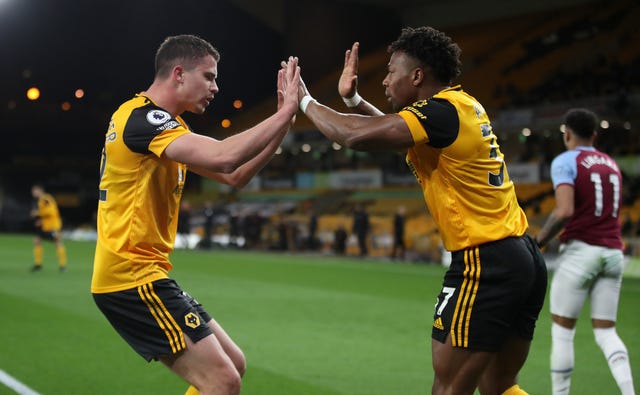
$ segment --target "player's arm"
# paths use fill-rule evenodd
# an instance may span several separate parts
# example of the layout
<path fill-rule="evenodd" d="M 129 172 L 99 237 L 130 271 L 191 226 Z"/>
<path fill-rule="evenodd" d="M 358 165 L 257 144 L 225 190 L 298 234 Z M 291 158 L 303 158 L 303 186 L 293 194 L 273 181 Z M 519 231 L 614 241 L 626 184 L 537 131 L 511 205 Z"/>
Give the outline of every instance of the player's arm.
<path fill-rule="evenodd" d="M 305 114 L 325 136 L 343 146 L 359 151 L 404 150 L 414 145 L 414 141 L 408 126 L 402 117 L 396 114 L 368 116 L 357 114 L 348 114 L 340 113 L 316 101 L 310 94 L 303 81 L 301 79 L 299 92 L 300 106 Z"/>
<path fill-rule="evenodd" d="M 542 228 L 536 237 L 536 241 L 540 248 L 544 246 L 562 230 L 574 212 L 574 189 L 573 185 L 567 184 L 559 184 L 555 190 L 555 206 Z"/>
<path fill-rule="evenodd" d="M 167 157 L 175 161 L 186 164 L 193 171 L 204 176 L 238 187 L 245 185 L 269 160 L 279 145 L 293 122 L 297 109 L 297 96 L 300 72 L 298 67 L 296 58 L 290 58 L 283 69 L 278 72 L 278 111 L 271 116 L 250 129 L 222 140 L 217 140 L 213 138 L 193 133 L 189 133 L 179 137 L 169 144 L 164 152 Z"/>
<path fill-rule="evenodd" d="M 345 51 L 345 56 L 343 70 L 339 79 L 338 86 L 338 91 L 347 106 L 354 112 L 366 115 L 383 115 L 384 113 L 370 103 L 363 99 L 357 92 L 359 57 L 359 43 L 355 42 L 352 46 L 352 48 Z"/>
<path fill-rule="evenodd" d="M 336 111 L 315 101 L 311 101 L 306 108 L 306 115 L 325 136 L 341 145 L 358 151 L 405 150 L 415 144 L 408 127 L 403 118 L 396 114 L 373 116 L 367 116 L 355 114 L 344 114 Z"/>
<path fill-rule="evenodd" d="M 237 188 L 241 188 L 247 184 L 269 161 L 281 143 L 289 129 L 289 125 L 280 130 L 280 132 L 275 138 L 268 142 L 268 145 L 254 157 L 230 173 L 214 172 L 191 165 L 188 169 L 200 175 Z"/>

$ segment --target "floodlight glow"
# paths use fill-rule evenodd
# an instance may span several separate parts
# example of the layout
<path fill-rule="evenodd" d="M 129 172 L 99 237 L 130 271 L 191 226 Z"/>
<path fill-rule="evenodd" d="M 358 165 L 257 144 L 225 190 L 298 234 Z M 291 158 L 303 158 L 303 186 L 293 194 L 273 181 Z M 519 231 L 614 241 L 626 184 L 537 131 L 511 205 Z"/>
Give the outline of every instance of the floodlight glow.
<path fill-rule="evenodd" d="M 32 87 L 28 89 L 26 94 L 28 99 L 34 101 L 40 98 L 40 90 L 36 87 Z"/>

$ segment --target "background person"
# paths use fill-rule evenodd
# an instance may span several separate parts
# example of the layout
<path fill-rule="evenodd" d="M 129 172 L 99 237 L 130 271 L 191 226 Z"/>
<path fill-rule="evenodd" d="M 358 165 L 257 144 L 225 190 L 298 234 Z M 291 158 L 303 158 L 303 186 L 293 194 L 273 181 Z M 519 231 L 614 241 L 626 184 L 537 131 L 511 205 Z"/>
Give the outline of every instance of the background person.
<path fill-rule="evenodd" d="M 368 250 L 367 239 L 371 227 L 370 225 L 369 216 L 364 206 L 358 203 L 354 209 L 353 216 L 352 233 L 355 234 L 357 240 L 359 251 L 359 257 L 366 257 L 368 254 Z"/>
<path fill-rule="evenodd" d="M 574 338 L 577 319 L 586 299 L 590 298 L 592 325 L 596 342 L 603 352 L 615 380 L 623 395 L 634 395 L 634 388 L 627 348 L 618 335 L 615 328 L 623 271 L 623 247 L 619 210 L 622 199 L 622 176 L 616 161 L 593 146 L 597 133 L 598 120 L 596 114 L 587 109 L 577 108 L 567 111 L 564 121 L 564 143 L 567 150 L 552 161 L 551 176 L 555 191 L 555 206 L 536 238 L 539 245 L 544 246 L 563 229 L 560 238 L 562 245 L 550 291 L 550 306 L 552 321 L 551 373 L 553 395 L 569 394 L 572 373 L 574 366 Z"/>
<path fill-rule="evenodd" d="M 339 224 L 334 232 L 334 237 L 332 245 L 333 252 L 338 255 L 345 255 L 347 246 L 347 241 L 348 235 L 344 224 Z"/>
<path fill-rule="evenodd" d="M 178 220 L 177 231 L 177 236 L 181 242 L 181 247 L 188 249 L 192 248 L 190 243 L 191 231 L 191 215 L 192 209 L 191 205 L 187 200 L 183 200 L 180 205 Z"/>
<path fill-rule="evenodd" d="M 406 250 L 404 238 L 405 232 L 406 208 L 403 206 L 399 206 L 394 216 L 393 223 L 393 242 L 391 254 L 391 259 L 394 260 L 398 257 L 402 260 L 404 260 Z"/>
<path fill-rule="evenodd" d="M 67 268 L 67 259 L 66 250 L 61 238 L 62 221 L 56 201 L 54 197 L 46 192 L 42 184 L 36 184 L 32 186 L 31 192 L 34 199 L 34 207 L 31 212 L 31 216 L 34 220 L 35 231 L 35 235 L 33 239 L 33 246 L 34 264 L 31 271 L 39 271 L 42 269 L 44 250 L 43 252 L 42 240 L 48 240 L 55 243 L 59 269 L 61 272 L 65 272 Z"/>
<path fill-rule="evenodd" d="M 311 251 L 317 250 L 319 247 L 319 240 L 317 239 L 318 219 L 318 215 L 312 207 L 309 214 L 308 231 L 307 241 L 306 244 L 306 248 Z"/>

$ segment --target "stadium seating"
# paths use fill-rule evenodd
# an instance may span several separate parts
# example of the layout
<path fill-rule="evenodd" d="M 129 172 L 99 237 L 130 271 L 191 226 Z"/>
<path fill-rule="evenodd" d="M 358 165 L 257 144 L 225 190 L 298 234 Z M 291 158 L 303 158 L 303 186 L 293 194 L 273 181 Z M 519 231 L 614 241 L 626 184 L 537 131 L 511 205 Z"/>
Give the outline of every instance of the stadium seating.
<path fill-rule="evenodd" d="M 550 101 L 566 99 L 570 95 L 602 95 L 611 93 L 619 81 L 612 79 L 612 66 L 619 63 L 630 70 L 640 57 L 640 32 L 635 28 L 640 12 L 640 5 L 630 0 L 616 2 L 583 4 L 566 8 L 564 12 L 552 11 L 452 29 L 448 32 L 463 50 L 463 73 L 460 80 L 464 88 L 480 100 L 492 114 L 492 119 L 498 119 L 501 110 L 524 104 L 528 109 Z M 372 190 L 293 190 L 245 192 L 238 193 L 239 203 L 290 201 L 289 212 L 273 211 L 304 232 L 309 204 L 313 206 L 319 216 L 318 233 L 324 251 L 330 251 L 334 231 L 342 224 L 350 234 L 352 208 L 357 203 L 363 203 L 370 215 L 373 229 L 371 255 L 385 255 L 389 253 L 392 219 L 397 207 L 403 205 L 407 210 L 406 233 L 408 246 L 421 255 L 436 259 L 440 250 L 437 232 L 418 187 L 413 185 L 405 188 L 387 186 Z M 367 48 L 363 42 L 359 67 L 359 93 L 384 111 L 388 106 L 381 83 L 385 76 L 388 59 L 386 48 Z M 516 183 L 517 196 L 529 219 L 532 234 L 536 233 L 555 205 L 552 184 L 546 179 L 539 183 Z M 342 111 L 347 111 L 337 93 L 337 83 L 342 65 L 336 65 L 336 70 L 310 85 L 312 94 L 323 103 Z M 264 169 L 264 175 L 313 170 L 307 161 L 318 162 L 317 157 L 302 159 L 294 154 L 277 158 Z M 241 130 L 271 113 L 276 101 L 270 99 L 231 120 L 235 129 Z M 522 154 L 525 144 L 517 136 L 501 142 L 501 148 L 511 160 L 549 161 L 551 154 L 538 152 L 532 158 Z M 353 164 L 343 150 L 338 152 L 326 172 L 347 167 L 355 171 L 360 168 Z M 622 208 L 621 218 L 628 217 L 633 224 L 640 223 L 640 198 Z M 298 115 L 293 133 L 307 133 L 316 129 L 304 115 Z M 553 145 L 542 143 L 535 150 L 563 150 L 561 142 Z M 382 156 L 365 159 L 368 167 L 382 160 Z M 347 253 L 355 253 L 355 240 L 350 240 Z M 637 142 L 616 148 L 637 150 Z M 387 170 L 387 164 L 377 163 Z"/>

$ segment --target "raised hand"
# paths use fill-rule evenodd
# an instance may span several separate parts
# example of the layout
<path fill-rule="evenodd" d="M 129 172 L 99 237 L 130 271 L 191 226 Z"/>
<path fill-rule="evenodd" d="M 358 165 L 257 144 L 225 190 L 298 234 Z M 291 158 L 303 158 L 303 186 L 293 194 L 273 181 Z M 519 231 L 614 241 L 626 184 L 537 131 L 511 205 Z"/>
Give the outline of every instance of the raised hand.
<path fill-rule="evenodd" d="M 292 115 L 297 112 L 298 104 L 298 92 L 300 84 L 300 69 L 298 66 L 298 57 L 289 57 L 287 62 L 281 62 L 281 68 L 278 73 L 277 91 L 278 101 L 278 109 L 286 107 L 292 111 Z"/>
<path fill-rule="evenodd" d="M 350 50 L 346 50 L 345 55 L 343 70 L 338 83 L 338 91 L 341 97 L 346 98 L 351 98 L 357 93 L 358 66 L 359 58 L 358 54 L 359 48 L 359 43 L 355 42 Z"/>
<path fill-rule="evenodd" d="M 310 94 L 304 82 L 300 76 L 299 80 L 298 95 L 298 100 L 300 100 L 305 96 Z M 283 71 L 287 66 L 288 62 L 281 61 L 281 67 L 282 67 L 281 71 Z"/>

